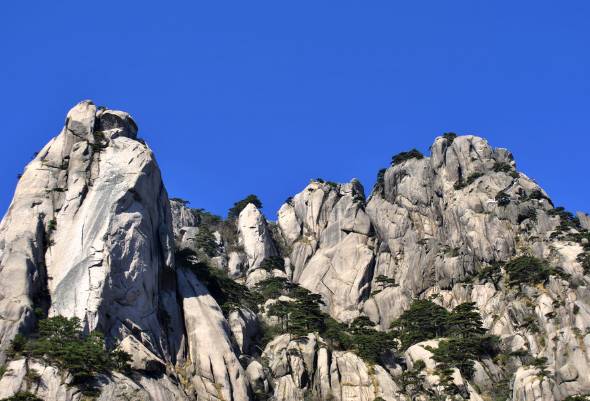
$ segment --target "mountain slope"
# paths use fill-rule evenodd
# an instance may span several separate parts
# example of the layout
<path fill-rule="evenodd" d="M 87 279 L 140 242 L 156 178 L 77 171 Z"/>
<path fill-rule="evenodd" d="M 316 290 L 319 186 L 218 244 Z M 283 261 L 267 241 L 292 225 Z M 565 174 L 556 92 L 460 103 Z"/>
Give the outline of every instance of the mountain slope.
<path fill-rule="evenodd" d="M 277 223 L 266 220 L 255 197 L 237 203 L 226 220 L 177 199 L 169 201 L 153 154 L 137 136 L 137 127 L 127 113 L 100 108 L 85 100 L 69 111 L 64 130 L 35 157 L 21 177 L 11 207 L 0 225 L 0 356 L 5 364 L 0 381 L 0 399 L 27 390 L 46 400 L 78 400 L 88 397 L 88 387 L 99 400 L 302 400 L 307 399 L 348 401 L 453 399 L 490 400 L 562 400 L 569 396 L 590 393 L 590 217 L 580 212 L 577 217 L 554 205 L 541 187 L 519 171 L 509 150 L 493 148 L 482 137 L 447 134 L 435 139 L 428 158 L 415 150 L 396 155 L 388 168 L 379 172 L 377 184 L 368 198 L 357 179 L 345 184 L 314 180 L 280 208 Z M 73 368 L 32 350 L 31 345 L 43 336 L 38 327 L 61 316 L 79 319 L 84 337 L 95 331 L 103 333 L 106 350 L 128 352 L 129 365 L 100 370 L 79 383 Z"/>

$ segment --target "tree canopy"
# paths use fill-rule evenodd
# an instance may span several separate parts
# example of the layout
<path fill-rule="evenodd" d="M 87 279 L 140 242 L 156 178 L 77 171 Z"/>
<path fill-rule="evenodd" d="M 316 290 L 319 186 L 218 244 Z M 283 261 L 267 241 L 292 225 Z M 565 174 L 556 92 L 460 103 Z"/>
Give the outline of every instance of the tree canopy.
<path fill-rule="evenodd" d="M 229 209 L 228 214 L 228 219 L 237 219 L 242 210 L 249 204 L 251 203 L 259 209 L 263 207 L 262 203 L 256 195 L 250 194 L 245 198 L 239 201 L 235 202 L 233 207 Z"/>

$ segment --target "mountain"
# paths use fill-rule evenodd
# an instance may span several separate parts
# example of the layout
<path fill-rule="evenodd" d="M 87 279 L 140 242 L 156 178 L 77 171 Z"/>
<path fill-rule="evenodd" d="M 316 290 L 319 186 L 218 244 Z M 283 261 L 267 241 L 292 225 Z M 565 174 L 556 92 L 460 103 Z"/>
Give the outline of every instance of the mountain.
<path fill-rule="evenodd" d="M 484 138 L 447 133 L 435 139 L 428 157 L 413 149 L 394 156 L 389 167 L 379 172 L 377 182 L 368 198 L 359 180 L 341 184 L 316 178 L 280 208 L 276 223 L 267 220 L 255 195 L 235 203 L 227 219 L 190 207 L 188 201 L 168 198 L 155 157 L 143 140 L 131 115 L 83 101 L 69 111 L 63 130 L 38 153 L 22 173 L 12 202 L 0 228 L 0 399 L 95 400 L 341 401 L 446 400 L 577 400 L 590 392 L 590 216 L 555 207 L 543 189 L 519 170 L 509 150 L 491 147 Z"/>

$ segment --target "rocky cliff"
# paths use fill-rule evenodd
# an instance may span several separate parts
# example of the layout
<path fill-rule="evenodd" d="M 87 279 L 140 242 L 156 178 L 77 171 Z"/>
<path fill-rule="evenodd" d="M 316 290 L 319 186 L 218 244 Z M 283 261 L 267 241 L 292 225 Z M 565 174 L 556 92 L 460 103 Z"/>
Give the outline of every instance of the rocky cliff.
<path fill-rule="evenodd" d="M 226 220 L 177 199 L 169 201 L 153 154 L 137 134 L 137 126 L 127 113 L 97 107 L 87 100 L 69 111 L 63 131 L 34 158 L 21 177 L 12 203 L 0 226 L 0 356 L 3 363 L 0 398 L 27 391 L 45 400 L 79 400 L 90 396 L 79 384 L 72 368 L 19 344 L 23 338 L 44 338 L 38 327 L 56 317 L 79 318 L 81 334 L 104 333 L 104 349 L 128 353 L 127 365 L 95 372 L 91 378 L 94 398 L 101 400 L 323 400 L 360 401 L 387 400 L 563 400 L 570 396 L 590 394 L 590 218 L 584 213 L 574 215 L 555 207 L 543 189 L 517 169 L 511 153 L 475 136 L 446 134 L 435 139 L 428 157 L 415 150 L 396 155 L 388 168 L 382 170 L 369 197 L 358 180 L 343 184 L 316 179 L 280 207 L 277 222 L 268 221 L 254 203 L 237 204 Z"/>

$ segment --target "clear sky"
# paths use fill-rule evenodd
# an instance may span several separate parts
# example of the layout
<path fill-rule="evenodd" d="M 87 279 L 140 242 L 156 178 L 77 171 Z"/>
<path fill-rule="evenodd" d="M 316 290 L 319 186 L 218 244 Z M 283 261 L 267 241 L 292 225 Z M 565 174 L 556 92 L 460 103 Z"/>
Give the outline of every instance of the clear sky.
<path fill-rule="evenodd" d="M 61 129 L 67 110 L 81 99 L 91 98 L 98 104 L 132 113 L 144 137 L 156 154 L 170 195 L 191 200 L 191 204 L 223 215 L 234 202 L 252 192 L 260 196 L 271 219 L 285 198 L 302 190 L 312 177 L 345 182 L 357 176 L 369 193 L 379 168 L 387 166 L 393 154 L 414 147 L 426 152 L 436 135 L 449 131 L 485 136 L 494 146 L 508 147 L 515 155 L 519 169 L 537 180 L 559 206 L 589 212 L 590 78 L 590 0 L 547 1 L 481 1 L 477 0 L 427 1 L 132 1 L 40 1 L 6 1 L 0 13 L 0 117 L 3 143 L 0 147 L 0 211 L 8 207 L 18 175 L 31 156 Z"/>

